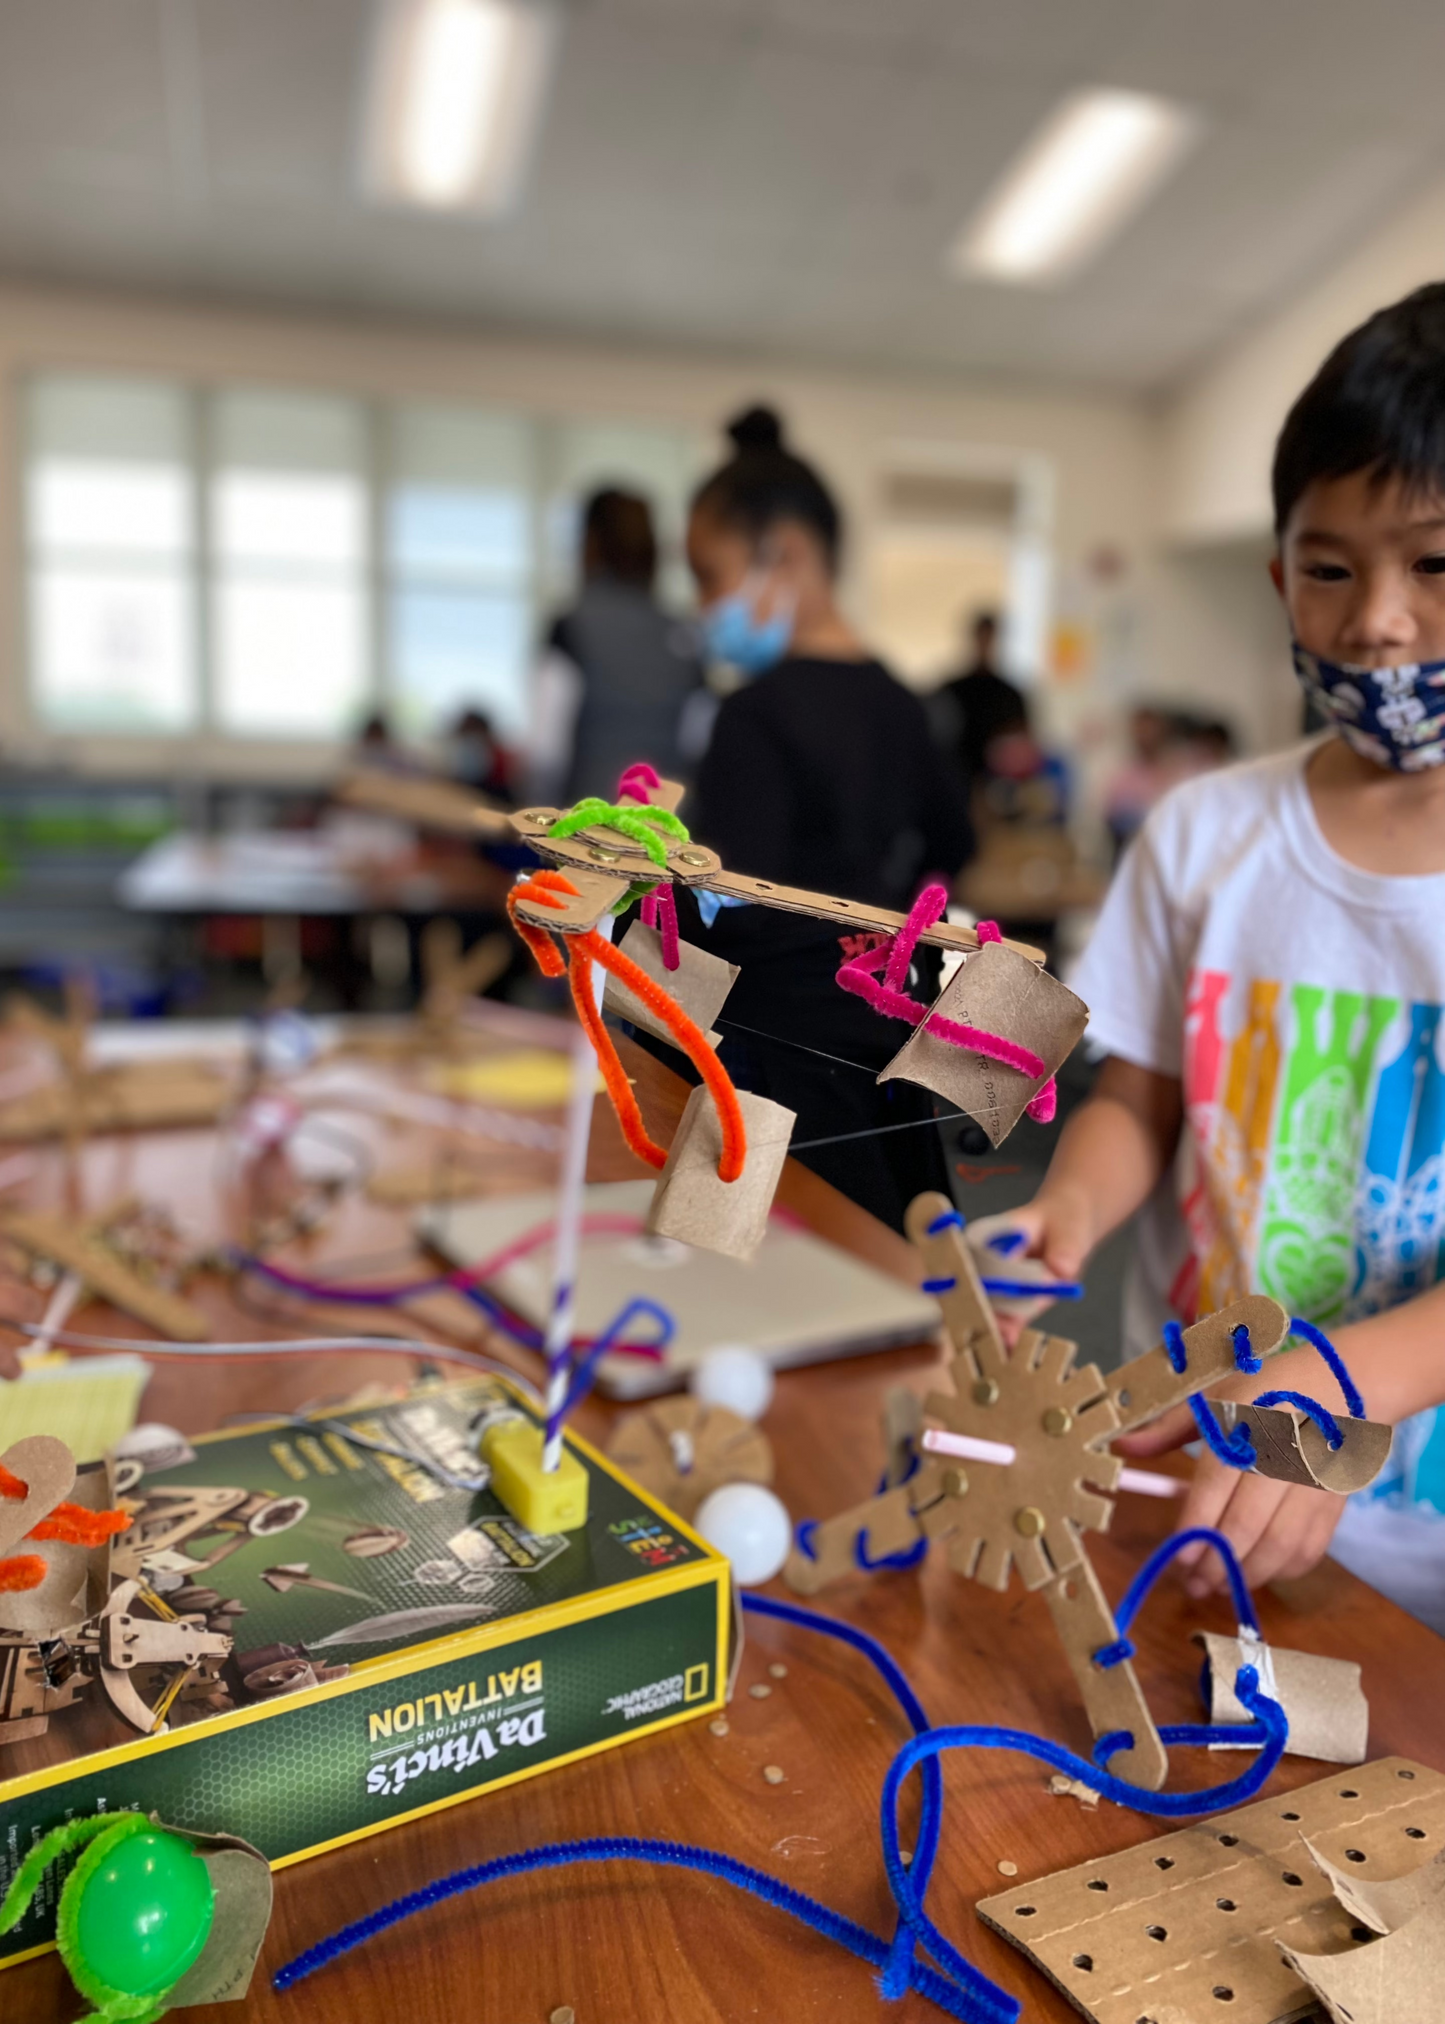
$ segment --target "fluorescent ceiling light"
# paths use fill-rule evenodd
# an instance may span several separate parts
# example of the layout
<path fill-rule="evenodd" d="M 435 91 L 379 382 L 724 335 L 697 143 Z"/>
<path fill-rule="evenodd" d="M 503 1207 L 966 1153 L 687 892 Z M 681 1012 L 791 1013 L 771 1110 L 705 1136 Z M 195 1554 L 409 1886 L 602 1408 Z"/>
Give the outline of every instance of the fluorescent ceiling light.
<path fill-rule="evenodd" d="M 946 263 L 957 275 L 1011 282 L 1045 283 L 1060 280 L 1101 249 L 1178 163 L 1199 133 L 1196 115 L 1171 101 L 1119 90 L 1093 90 L 1069 95 L 1050 116 L 951 247 Z"/>
<path fill-rule="evenodd" d="M 363 144 L 363 180 L 370 195 L 383 201 L 497 217 L 512 208 L 518 198 L 537 133 L 556 46 L 561 13 L 553 0 L 381 0 L 377 17 Z"/>

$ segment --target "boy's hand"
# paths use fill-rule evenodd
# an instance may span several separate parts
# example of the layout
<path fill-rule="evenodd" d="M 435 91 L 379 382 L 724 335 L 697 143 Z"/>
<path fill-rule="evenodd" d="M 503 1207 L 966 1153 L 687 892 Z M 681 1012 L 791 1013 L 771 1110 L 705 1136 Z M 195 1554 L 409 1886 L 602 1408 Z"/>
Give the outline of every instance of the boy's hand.
<path fill-rule="evenodd" d="M 1071 1187 L 1045 1189 L 1030 1202 L 1014 1209 L 968 1222 L 966 1233 L 982 1275 L 1072 1281 L 1079 1279 L 1094 1242 L 1092 1209 L 1086 1198 Z M 1053 1303 L 1052 1295 L 1033 1298 L 996 1298 L 992 1301 L 1007 1340 L 1012 1341 L 1020 1330 Z M 997 1238 L 1023 1239 L 1011 1247 L 997 1247 Z"/>
<path fill-rule="evenodd" d="M 1177 1527 L 1207 1526 L 1222 1531 L 1234 1548 L 1251 1588 L 1308 1572 L 1327 1551 L 1346 1500 L 1328 1491 L 1283 1483 L 1246 1471 L 1233 1470 L 1206 1451 L 1199 1458 Z M 1317 1397 L 1333 1413 L 1346 1412 L 1332 1378 L 1313 1351 L 1298 1348 L 1267 1357 L 1263 1371 L 1211 1385 L 1209 1395 L 1246 1401 L 1268 1390 L 1295 1389 Z M 1131 1459 L 1154 1456 L 1200 1438 L 1190 1407 L 1181 1404 L 1138 1432 L 1119 1437 L 1114 1446 Z M 1226 1578 L 1220 1557 L 1198 1544 L 1185 1548 L 1179 1556 L 1190 1596 L 1203 1597 L 1225 1585 Z"/>

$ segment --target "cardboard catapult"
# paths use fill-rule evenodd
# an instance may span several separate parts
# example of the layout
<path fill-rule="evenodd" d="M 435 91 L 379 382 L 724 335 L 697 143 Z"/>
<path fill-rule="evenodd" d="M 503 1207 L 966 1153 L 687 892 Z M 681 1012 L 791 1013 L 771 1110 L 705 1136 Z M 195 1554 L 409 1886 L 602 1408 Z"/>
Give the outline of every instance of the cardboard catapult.
<path fill-rule="evenodd" d="M 1108 1528 L 1123 1462 L 1108 1451 L 1108 1442 L 1236 1372 L 1235 1330 L 1245 1326 L 1254 1355 L 1265 1359 L 1285 1342 L 1291 1324 L 1282 1306 L 1265 1296 L 1247 1297 L 1182 1331 L 1188 1367 L 1176 1372 L 1162 1346 L 1104 1378 L 1095 1365 L 1074 1366 L 1075 1344 L 1027 1328 L 1009 1352 L 1002 1339 L 956 1213 L 942 1195 L 917 1197 L 908 1213 L 908 1234 L 922 1256 L 927 1286 L 938 1295 L 951 1350 L 953 1391 L 927 1397 L 922 1414 L 951 1432 L 1014 1450 L 1011 1463 L 961 1463 L 926 1454 L 916 1474 L 816 1527 L 809 1553 L 796 1546 L 783 1572 L 793 1589 L 809 1595 L 855 1567 L 858 1547 L 871 1561 L 905 1552 L 921 1540 L 945 1542 L 953 1570 L 1003 1593 L 1016 1568 L 1028 1590 L 1043 1593 L 1097 1737 L 1125 1730 L 1135 1739 L 1110 1762 L 1115 1775 L 1155 1791 L 1166 1781 L 1167 1755 L 1128 1657 L 1101 1666 L 1096 1655 L 1119 1644 L 1119 1630 L 1086 1551 L 1085 1533 Z M 1390 1429 L 1367 1420 L 1340 1419 L 1341 1445 L 1332 1451 L 1312 1419 L 1290 1407 L 1233 1406 L 1220 1401 L 1220 1418 L 1250 1427 L 1260 1474 L 1347 1494 L 1373 1481 L 1389 1453 Z M 1213 1667 L 1225 1679 L 1233 1676 L 1227 1664 Z"/>
<path fill-rule="evenodd" d="M 349 803 L 469 836 L 525 843 L 563 877 L 527 882 L 513 890 L 511 908 L 519 929 L 582 942 L 637 889 L 683 887 L 832 922 L 860 937 L 896 937 L 908 918 L 889 909 L 728 871 L 717 854 L 663 824 L 645 842 L 604 816 L 585 823 L 586 804 L 571 812 L 537 806 L 506 815 L 448 786 L 360 774 L 342 785 L 341 798 Z M 1087 1008 L 1042 968 L 1042 952 L 939 919 L 920 930 L 919 941 L 966 958 L 878 1080 L 902 1077 L 940 1093 L 977 1119 L 997 1144 L 1044 1088 L 1083 1032 Z M 746 1259 L 760 1242 L 794 1122 L 786 1108 L 745 1092 L 739 1097 L 748 1150 L 741 1174 L 723 1180 L 724 1133 L 716 1107 L 699 1088 L 685 1109 L 658 1185 L 648 1229 Z M 712 1028 L 737 971 L 707 951 L 681 943 L 675 968 L 667 968 L 658 930 L 637 922 L 618 951 L 696 1027 L 699 1041 L 715 1048 L 718 1036 Z M 940 1038 L 938 1021 L 1016 1043 L 1043 1068 L 1036 1076 Z M 651 808 L 673 818 L 684 789 L 638 768 L 623 782 L 641 815 Z M 613 975 L 608 978 L 604 1007 L 678 1044 L 637 992 Z"/>

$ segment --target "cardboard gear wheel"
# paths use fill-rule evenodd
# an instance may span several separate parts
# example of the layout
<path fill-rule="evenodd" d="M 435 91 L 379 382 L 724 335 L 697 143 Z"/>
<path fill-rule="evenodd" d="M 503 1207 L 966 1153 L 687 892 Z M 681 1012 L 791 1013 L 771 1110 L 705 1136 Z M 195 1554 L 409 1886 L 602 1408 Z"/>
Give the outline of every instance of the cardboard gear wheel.
<path fill-rule="evenodd" d="M 768 1438 L 751 1422 L 725 1408 L 682 1396 L 660 1400 L 628 1415 L 618 1423 L 608 1447 L 608 1456 L 682 1519 L 691 1519 L 700 1504 L 714 1490 L 736 1482 L 771 1484 L 775 1463 Z"/>
<path fill-rule="evenodd" d="M 1075 1344 L 1025 1330 L 1010 1357 L 993 1357 L 975 1340 L 951 1365 L 956 1394 L 931 1394 L 924 1403 L 925 1414 L 951 1431 L 1015 1446 L 1016 1459 L 1010 1468 L 955 1464 L 938 1472 L 944 1495 L 920 1513 L 921 1528 L 932 1539 L 946 1539 L 954 1570 L 1002 1593 L 1015 1566 L 1028 1590 L 1037 1590 L 1081 1560 L 1080 1529 L 1104 1529 L 1111 1513 L 1107 1493 L 1116 1487 L 1123 1461 L 1095 1447 L 1115 1431 L 1119 1419 L 1096 1365 L 1074 1369 Z"/>

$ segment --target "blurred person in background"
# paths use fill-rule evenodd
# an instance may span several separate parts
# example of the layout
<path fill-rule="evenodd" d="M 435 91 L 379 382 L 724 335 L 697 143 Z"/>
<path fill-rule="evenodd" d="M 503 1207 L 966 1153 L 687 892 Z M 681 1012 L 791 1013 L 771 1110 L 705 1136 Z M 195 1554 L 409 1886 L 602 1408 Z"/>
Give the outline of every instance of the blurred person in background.
<path fill-rule="evenodd" d="M 645 498 L 608 486 L 589 497 L 583 512 L 580 592 L 573 606 L 554 621 L 534 686 L 527 789 L 529 799 L 566 806 L 588 794 L 611 798 L 624 768 L 644 759 L 666 777 L 677 777 L 683 766 L 678 731 L 688 699 L 702 686 L 703 666 L 690 629 L 662 609 L 652 595 L 658 557 L 651 510 Z"/>
<path fill-rule="evenodd" d="M 709 653 L 734 667 L 742 683 L 723 702 L 685 814 L 697 838 L 718 851 L 731 870 L 903 911 L 931 876 L 952 882 L 971 852 L 972 839 L 964 797 L 931 740 L 923 705 L 871 653 L 837 606 L 836 585 L 843 531 L 838 506 L 818 473 L 787 447 L 777 415 L 755 407 L 730 425 L 734 454 L 697 490 L 686 539 Z M 739 1085 L 795 1110 L 794 1142 L 804 1163 L 895 1228 L 915 1193 L 950 1186 L 929 1092 L 902 1081 L 877 1086 L 875 1076 L 907 1037 L 907 1027 L 884 1019 L 835 984 L 840 963 L 878 938 L 839 933 L 837 925 L 760 906 L 720 908 L 710 896 L 682 892 L 678 908 L 684 935 L 742 968 L 719 1020 L 722 1058 Z M 909 988 L 926 1001 L 938 990 L 938 952 L 922 949 Z"/>
<path fill-rule="evenodd" d="M 447 771 L 455 781 L 510 806 L 514 798 L 513 781 L 515 762 L 512 752 L 499 741 L 490 718 L 475 706 L 468 706 L 461 711 L 447 735 L 446 744 Z"/>
<path fill-rule="evenodd" d="M 395 738 L 387 714 L 378 709 L 367 715 L 358 727 L 353 744 L 352 761 L 363 771 L 402 773 L 415 771 L 417 762 Z"/>
<path fill-rule="evenodd" d="M 1234 733 L 1226 720 L 1148 703 L 1137 706 L 1129 717 L 1130 755 L 1111 779 L 1106 790 L 1105 817 L 1117 860 L 1154 806 L 1170 788 L 1184 780 L 1229 764 L 1238 752 Z"/>
<path fill-rule="evenodd" d="M 990 753 L 1000 747 L 1000 741 L 1030 733 L 1030 715 L 1024 694 L 998 671 L 999 619 L 993 611 L 978 611 L 972 615 L 967 631 L 972 650 L 964 669 L 938 687 L 933 707 L 938 734 L 959 775 L 966 800 L 971 801 L 975 789 L 993 776 Z"/>

